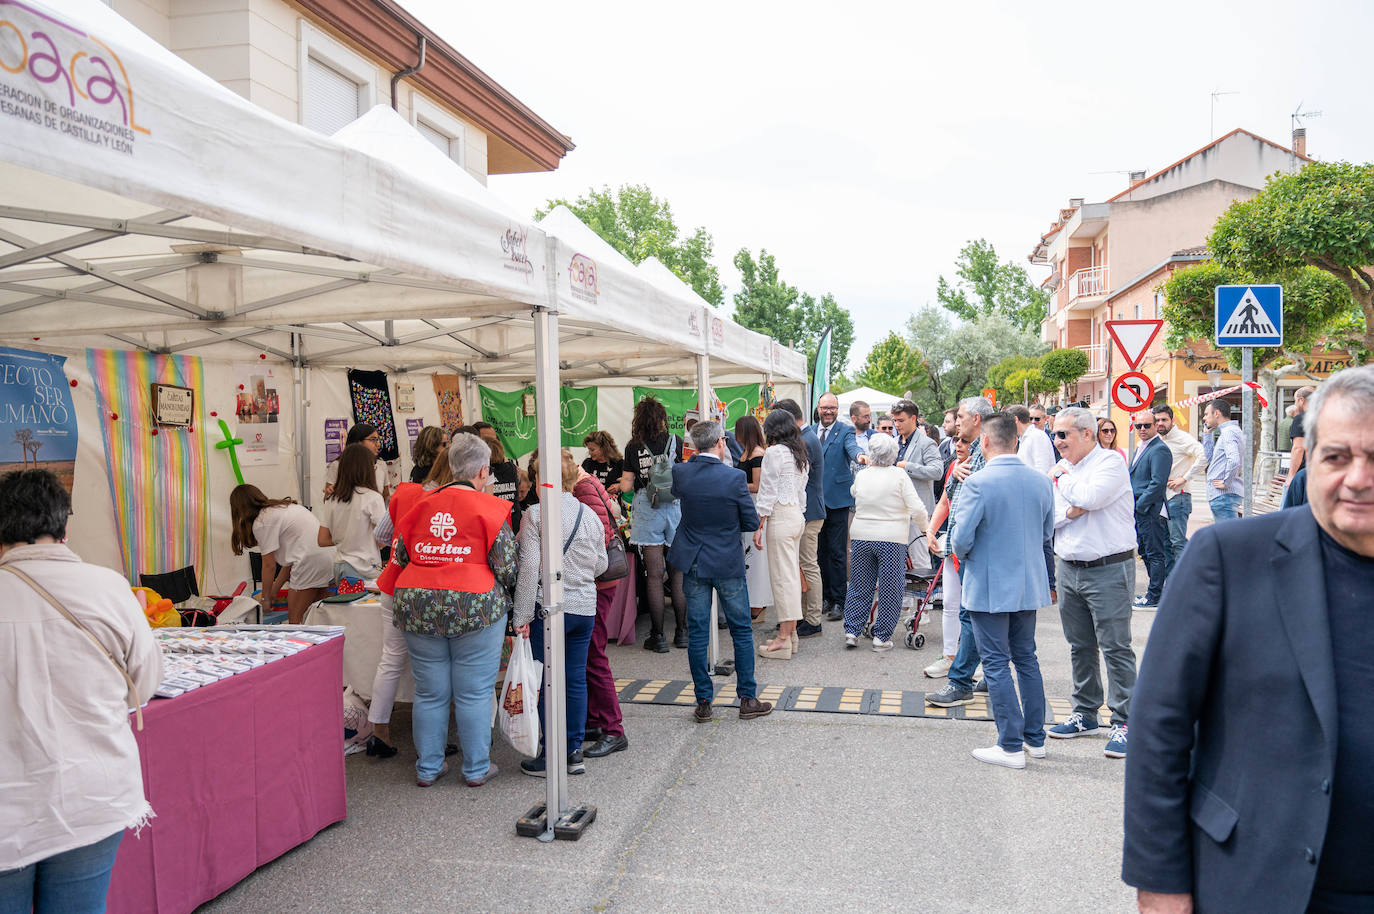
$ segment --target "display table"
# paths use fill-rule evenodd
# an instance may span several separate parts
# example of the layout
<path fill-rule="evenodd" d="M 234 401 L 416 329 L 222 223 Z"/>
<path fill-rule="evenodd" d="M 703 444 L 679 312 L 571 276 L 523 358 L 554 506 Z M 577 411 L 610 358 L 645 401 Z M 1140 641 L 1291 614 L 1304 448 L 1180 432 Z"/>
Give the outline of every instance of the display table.
<path fill-rule="evenodd" d="M 383 611 L 375 596 L 348 603 L 317 602 L 308 609 L 303 623 L 309 626 L 342 626 L 347 634 L 343 652 L 343 685 L 350 687 L 361 697 L 370 702 L 374 679 L 382 652 Z M 408 655 L 401 675 L 395 700 L 399 702 L 414 702 L 414 681 Z"/>
<path fill-rule="evenodd" d="M 322 829 L 346 817 L 341 679 L 344 638 L 335 638 L 259 668 L 167 700 L 153 700 L 144 710 L 145 730 L 136 732 L 146 793 L 156 816 L 138 835 L 127 831 L 118 853 L 108 896 L 109 912 L 182 914 L 220 894 L 266 863 L 310 839 Z"/>

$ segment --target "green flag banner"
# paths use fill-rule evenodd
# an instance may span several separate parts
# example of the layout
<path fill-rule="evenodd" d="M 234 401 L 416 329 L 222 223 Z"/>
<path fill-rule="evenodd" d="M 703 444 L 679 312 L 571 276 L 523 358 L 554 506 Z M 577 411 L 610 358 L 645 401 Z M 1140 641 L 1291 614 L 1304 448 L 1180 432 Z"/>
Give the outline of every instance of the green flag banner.
<path fill-rule="evenodd" d="M 667 412 L 670 433 L 684 435 L 684 414 L 689 410 L 696 409 L 698 391 L 694 388 L 652 388 L 635 386 L 633 390 L 633 399 L 636 404 L 646 396 L 653 396 L 663 404 Z M 754 411 L 759 399 L 760 384 L 749 384 L 715 388 L 715 395 L 726 404 L 725 427 L 730 430 L 737 419 Z"/>
<path fill-rule="evenodd" d="M 482 417 L 495 428 L 509 459 L 519 459 L 533 451 L 538 445 L 535 416 L 525 416 L 522 405 L 524 394 L 535 394 L 535 388 L 530 386 L 520 390 L 507 392 L 479 386 Z M 596 388 L 578 388 L 562 387 L 560 391 L 561 411 L 561 446 L 582 446 L 584 437 L 598 427 L 598 392 Z"/>

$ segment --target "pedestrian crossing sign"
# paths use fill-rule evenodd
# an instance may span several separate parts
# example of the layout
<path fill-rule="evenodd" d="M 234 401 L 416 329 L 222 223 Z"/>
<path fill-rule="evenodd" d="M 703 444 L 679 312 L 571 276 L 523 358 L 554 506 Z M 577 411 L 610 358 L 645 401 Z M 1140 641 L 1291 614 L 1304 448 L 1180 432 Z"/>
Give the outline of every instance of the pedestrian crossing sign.
<path fill-rule="evenodd" d="M 1215 293 L 1215 339 L 1218 347 L 1252 347 L 1281 346 L 1283 341 L 1282 285 L 1225 285 L 1217 287 Z"/>

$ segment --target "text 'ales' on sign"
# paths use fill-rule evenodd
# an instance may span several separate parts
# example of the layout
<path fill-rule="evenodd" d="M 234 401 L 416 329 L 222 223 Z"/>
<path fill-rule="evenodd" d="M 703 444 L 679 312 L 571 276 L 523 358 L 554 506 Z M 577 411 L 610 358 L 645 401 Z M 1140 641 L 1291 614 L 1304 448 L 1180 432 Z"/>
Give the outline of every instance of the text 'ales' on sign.
<path fill-rule="evenodd" d="M 1117 348 L 1131 369 L 1137 368 L 1143 359 L 1145 354 L 1163 327 L 1164 320 L 1123 320 L 1107 321 L 1104 325 L 1111 336 Z"/>
<path fill-rule="evenodd" d="M 1146 375 L 1133 371 L 1122 374 L 1112 382 L 1111 397 L 1114 403 L 1125 412 L 1132 413 L 1147 408 L 1154 398 L 1155 390 L 1152 382 Z"/>
<path fill-rule="evenodd" d="M 1283 341 L 1283 291 L 1280 285 L 1225 285 L 1217 287 L 1215 293 L 1215 339 L 1218 347 L 1248 347 L 1281 346 Z"/>

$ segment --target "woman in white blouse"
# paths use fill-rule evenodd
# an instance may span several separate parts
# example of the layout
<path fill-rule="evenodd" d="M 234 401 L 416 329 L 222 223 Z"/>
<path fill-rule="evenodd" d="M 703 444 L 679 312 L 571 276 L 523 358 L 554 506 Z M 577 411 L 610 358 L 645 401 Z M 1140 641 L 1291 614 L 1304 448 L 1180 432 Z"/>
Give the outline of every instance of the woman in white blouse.
<path fill-rule="evenodd" d="M 758 649 L 761 657 L 788 660 L 798 649 L 796 623 L 802 618 L 799 549 L 805 525 L 806 489 L 809 472 L 807 453 L 794 417 L 785 410 L 775 410 L 768 415 L 763 426 L 767 449 L 764 454 L 756 502 L 761 524 L 754 537 L 756 548 L 763 548 L 766 541 L 774 604 L 779 622 L 778 636 Z"/>
<path fill-rule="evenodd" d="M 566 710 L 567 763 L 569 775 L 586 772 L 581 748 L 585 731 L 587 707 L 586 660 L 596 618 L 596 577 L 606 570 L 608 562 L 602 521 L 572 494 L 579 477 L 579 468 L 569 448 L 561 449 L 561 527 L 555 534 L 562 552 L 564 659 Z M 544 654 L 544 624 L 535 611 L 542 605 L 542 507 L 537 503 L 524 513 L 519 534 L 519 567 L 512 623 L 520 634 L 531 637 L 531 647 L 537 659 Z M 521 761 L 522 772 L 544 778 L 549 747 L 544 746 L 538 757 Z M 530 461 L 531 477 L 538 479 L 538 452 Z M 541 689 L 539 700 L 541 723 L 545 689 Z M 558 747 L 552 752 L 557 759 Z"/>
<path fill-rule="evenodd" d="M 847 647 L 855 647 L 868 617 L 876 587 L 877 608 L 872 641 L 874 652 L 892 650 L 892 634 L 900 613 L 909 535 L 912 530 L 924 530 L 929 522 L 927 512 L 907 472 L 895 466 L 898 444 L 891 436 L 879 433 L 871 437 L 868 444 L 867 467 L 855 476 L 851 491 L 855 499 L 855 513 L 850 529 L 849 579 L 844 618 Z"/>

